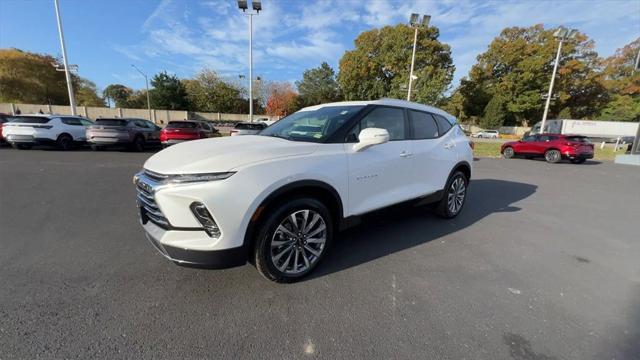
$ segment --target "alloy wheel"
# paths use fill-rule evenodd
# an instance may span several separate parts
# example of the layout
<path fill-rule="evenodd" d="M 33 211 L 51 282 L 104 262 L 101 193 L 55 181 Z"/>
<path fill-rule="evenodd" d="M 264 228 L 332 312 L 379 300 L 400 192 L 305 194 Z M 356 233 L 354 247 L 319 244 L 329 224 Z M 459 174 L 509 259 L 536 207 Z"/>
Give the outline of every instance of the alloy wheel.
<path fill-rule="evenodd" d="M 466 187 L 464 179 L 461 177 L 456 177 L 450 186 L 447 196 L 447 205 L 448 209 L 451 214 L 457 214 L 461 209 L 465 199 L 466 191 Z"/>
<path fill-rule="evenodd" d="M 272 237 L 270 245 L 270 255 L 273 265 L 281 272 L 287 274 L 298 274 L 309 270 L 320 258 L 324 250 L 327 239 L 327 227 L 324 219 L 319 213 L 313 210 L 303 209 L 292 213 L 282 220 L 276 229 Z"/>
<path fill-rule="evenodd" d="M 514 152 L 513 148 L 509 147 L 506 147 L 503 152 L 503 156 L 506 158 L 512 158 L 514 156 Z"/>

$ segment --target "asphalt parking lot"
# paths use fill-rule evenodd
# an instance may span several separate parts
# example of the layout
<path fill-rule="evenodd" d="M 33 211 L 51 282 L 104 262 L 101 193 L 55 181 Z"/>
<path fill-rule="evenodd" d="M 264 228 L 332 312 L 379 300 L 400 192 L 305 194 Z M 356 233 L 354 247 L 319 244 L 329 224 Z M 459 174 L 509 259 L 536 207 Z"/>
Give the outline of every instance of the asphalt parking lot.
<path fill-rule="evenodd" d="M 342 235 L 313 276 L 298 284 L 280 285 L 263 280 L 251 265 L 222 271 L 181 268 L 163 259 L 145 239 L 137 221 L 132 176 L 152 153 L 16 150 L 1 148 L 0 159 L 0 359 L 37 358 L 190 358 L 285 359 L 315 358 L 458 359 L 640 359 L 640 169 L 611 163 L 563 164 L 551 165 L 541 161 L 478 159 L 468 201 L 460 217 L 450 221 L 441 220 L 423 209 L 397 209 L 375 217 Z"/>

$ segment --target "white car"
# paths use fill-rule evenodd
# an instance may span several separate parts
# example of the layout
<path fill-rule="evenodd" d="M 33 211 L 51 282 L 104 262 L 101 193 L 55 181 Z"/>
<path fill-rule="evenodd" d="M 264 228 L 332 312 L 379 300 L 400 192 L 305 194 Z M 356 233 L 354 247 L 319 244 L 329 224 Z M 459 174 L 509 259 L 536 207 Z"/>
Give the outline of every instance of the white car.
<path fill-rule="evenodd" d="M 307 275 L 320 261 L 338 231 L 357 221 L 359 216 L 384 207 L 414 199 L 437 203 L 437 213 L 446 218 L 456 217 L 463 207 L 472 170 L 472 148 L 454 117 L 439 109 L 406 101 L 383 99 L 382 100 L 333 103 L 307 107 L 283 119 L 256 135 L 199 140 L 179 144 L 155 154 L 147 160 L 142 171 L 134 176 L 141 222 L 148 239 L 167 258 L 179 264 L 217 268 L 227 267 L 252 262 L 263 275 L 272 281 L 291 282 Z"/>
<path fill-rule="evenodd" d="M 241 122 L 236 124 L 230 132 L 230 136 L 247 135 L 254 135 L 265 129 L 268 125 L 262 122 Z"/>
<path fill-rule="evenodd" d="M 495 130 L 484 130 L 471 135 L 473 136 L 471 137 L 480 138 L 492 138 L 496 139 L 499 138 L 499 131 Z"/>
<path fill-rule="evenodd" d="M 56 146 L 60 149 L 65 150 L 72 148 L 74 144 L 83 143 L 86 141 L 86 128 L 94 123 L 84 118 L 76 116 L 50 115 L 34 114 L 36 115 L 17 115 L 10 118 L 8 122 L 4 124 L 3 131 L 4 138 L 15 148 L 20 149 L 28 149 L 35 145 L 52 145 Z"/>

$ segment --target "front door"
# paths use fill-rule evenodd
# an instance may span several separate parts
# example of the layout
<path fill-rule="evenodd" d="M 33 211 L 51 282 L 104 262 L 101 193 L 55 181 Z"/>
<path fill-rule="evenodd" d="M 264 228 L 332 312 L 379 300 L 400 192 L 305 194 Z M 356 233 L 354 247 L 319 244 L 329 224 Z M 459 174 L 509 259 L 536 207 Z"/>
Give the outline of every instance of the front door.
<path fill-rule="evenodd" d="M 412 141 L 408 139 L 408 127 L 404 109 L 391 107 L 374 107 L 350 132 L 349 138 L 357 140 L 357 135 L 364 128 L 382 128 L 388 130 L 390 137 L 389 142 L 371 147 L 357 152 L 353 150 L 353 143 L 345 143 L 345 150 L 348 156 L 349 176 L 349 215 L 356 215 L 380 208 L 415 197 L 415 188 L 412 180 L 414 175 L 412 167 L 413 146 Z"/>

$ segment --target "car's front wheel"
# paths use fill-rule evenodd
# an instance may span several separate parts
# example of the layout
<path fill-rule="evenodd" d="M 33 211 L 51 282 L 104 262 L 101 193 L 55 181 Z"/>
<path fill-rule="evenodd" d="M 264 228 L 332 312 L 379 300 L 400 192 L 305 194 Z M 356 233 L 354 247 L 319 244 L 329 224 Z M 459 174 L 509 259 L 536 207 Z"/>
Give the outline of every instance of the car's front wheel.
<path fill-rule="evenodd" d="M 443 218 L 454 218 L 460 213 L 466 200 L 468 181 L 469 181 L 466 175 L 460 171 L 456 171 L 451 176 L 448 181 L 442 198 L 436 208 L 436 213 Z"/>
<path fill-rule="evenodd" d="M 56 143 L 58 149 L 63 150 L 70 150 L 73 146 L 73 139 L 70 135 L 66 134 L 62 134 L 57 138 Z"/>
<path fill-rule="evenodd" d="M 514 157 L 515 153 L 512 147 L 508 146 L 509 147 L 505 147 L 503 151 L 503 156 L 504 158 L 509 159 Z"/>
<path fill-rule="evenodd" d="M 322 202 L 312 198 L 299 198 L 281 204 L 263 221 L 258 232 L 254 253 L 255 266 L 262 275 L 268 279 L 277 282 L 294 282 L 309 274 L 317 265 L 327 251 L 333 236 L 333 225 L 329 210 Z"/>

